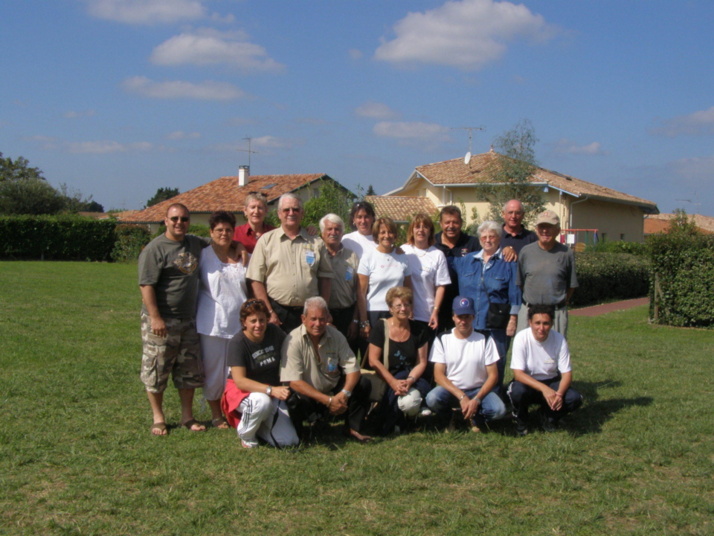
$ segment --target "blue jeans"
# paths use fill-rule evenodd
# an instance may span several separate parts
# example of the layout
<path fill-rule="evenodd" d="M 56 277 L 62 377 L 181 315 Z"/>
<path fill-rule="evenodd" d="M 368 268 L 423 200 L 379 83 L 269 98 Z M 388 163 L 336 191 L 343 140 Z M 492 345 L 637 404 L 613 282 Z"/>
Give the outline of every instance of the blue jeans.
<path fill-rule="evenodd" d="M 437 414 L 444 421 L 448 420 L 452 412 L 452 408 L 459 408 L 460 404 L 456 397 L 443 387 L 437 386 L 428 393 L 426 397 L 426 402 L 429 408 Z M 504 418 L 507 412 L 505 405 L 499 396 L 494 392 L 489 392 L 483 399 L 479 405 L 478 412 L 486 421 L 490 421 Z M 473 398 L 479 391 L 481 387 L 472 389 L 463 391 L 469 398 Z"/>

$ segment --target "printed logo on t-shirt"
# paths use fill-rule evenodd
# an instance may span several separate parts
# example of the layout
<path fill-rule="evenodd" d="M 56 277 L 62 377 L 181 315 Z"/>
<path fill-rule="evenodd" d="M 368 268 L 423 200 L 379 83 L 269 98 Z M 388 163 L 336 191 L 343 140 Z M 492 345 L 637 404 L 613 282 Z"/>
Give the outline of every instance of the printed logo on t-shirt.
<path fill-rule="evenodd" d="M 273 364 L 277 362 L 275 355 L 274 346 L 271 345 L 260 349 L 253 353 L 251 357 L 253 358 L 256 368 L 260 368 L 268 366 Z"/>
<path fill-rule="evenodd" d="M 173 262 L 174 266 L 176 266 L 182 273 L 191 275 L 195 271 L 198 266 L 198 260 L 192 253 L 188 251 L 184 251 L 179 254 Z"/>
<path fill-rule="evenodd" d="M 305 260 L 308 265 L 308 266 L 312 266 L 315 262 L 315 255 L 314 251 L 310 250 L 306 250 L 305 253 Z"/>

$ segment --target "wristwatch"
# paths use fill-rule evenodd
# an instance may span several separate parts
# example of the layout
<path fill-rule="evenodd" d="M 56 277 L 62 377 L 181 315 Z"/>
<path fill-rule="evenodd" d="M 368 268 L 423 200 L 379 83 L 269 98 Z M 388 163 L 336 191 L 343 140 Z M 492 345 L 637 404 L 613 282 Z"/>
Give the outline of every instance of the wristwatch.
<path fill-rule="evenodd" d="M 352 392 L 345 389 L 341 389 L 343 390 L 340 392 L 344 393 L 347 398 L 350 398 L 352 396 Z"/>
<path fill-rule="evenodd" d="M 266 394 L 269 396 L 271 396 L 272 390 L 272 386 L 268 386 L 266 389 Z"/>

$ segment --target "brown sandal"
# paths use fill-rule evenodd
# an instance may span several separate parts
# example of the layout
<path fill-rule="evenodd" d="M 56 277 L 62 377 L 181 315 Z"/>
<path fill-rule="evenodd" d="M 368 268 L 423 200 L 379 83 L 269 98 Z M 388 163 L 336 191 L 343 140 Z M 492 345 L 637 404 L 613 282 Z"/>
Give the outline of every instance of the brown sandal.
<path fill-rule="evenodd" d="M 225 417 L 222 416 L 220 417 L 212 420 L 211 423 L 214 428 L 219 429 L 229 429 L 230 427 Z"/>
<path fill-rule="evenodd" d="M 190 419 L 190 420 L 183 423 L 181 425 L 190 431 L 195 432 L 201 432 L 206 430 L 205 426 L 196 420 L 194 419 Z M 197 425 L 201 428 L 194 429 L 193 427 L 195 426 Z"/>

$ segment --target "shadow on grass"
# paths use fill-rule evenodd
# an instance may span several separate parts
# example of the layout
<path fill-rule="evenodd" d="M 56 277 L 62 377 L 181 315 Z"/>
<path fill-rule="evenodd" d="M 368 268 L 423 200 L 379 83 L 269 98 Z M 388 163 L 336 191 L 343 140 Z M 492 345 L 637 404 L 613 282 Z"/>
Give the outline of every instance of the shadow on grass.
<path fill-rule="evenodd" d="M 618 387 L 622 384 L 618 381 L 602 381 L 600 382 L 573 382 L 573 387 L 583 395 L 584 403 L 581 408 L 566 418 L 565 428 L 577 435 L 593 434 L 602 432 L 602 426 L 618 412 L 625 408 L 637 406 L 650 406 L 653 401 L 653 397 L 611 398 L 600 400 L 600 389 Z"/>

